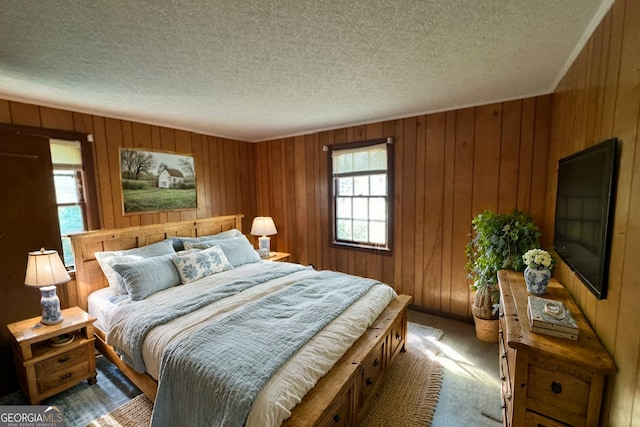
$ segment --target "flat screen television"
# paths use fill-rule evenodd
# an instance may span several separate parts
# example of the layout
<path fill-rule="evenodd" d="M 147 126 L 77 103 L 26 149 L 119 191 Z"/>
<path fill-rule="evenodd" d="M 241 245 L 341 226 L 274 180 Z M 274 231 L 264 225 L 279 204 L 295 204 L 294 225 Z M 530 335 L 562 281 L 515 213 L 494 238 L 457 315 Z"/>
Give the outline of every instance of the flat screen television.
<path fill-rule="evenodd" d="M 559 160 L 555 219 L 554 248 L 556 252 L 595 296 L 599 299 L 606 298 L 608 282 L 610 248 L 617 169 L 617 138 L 613 138 Z"/>

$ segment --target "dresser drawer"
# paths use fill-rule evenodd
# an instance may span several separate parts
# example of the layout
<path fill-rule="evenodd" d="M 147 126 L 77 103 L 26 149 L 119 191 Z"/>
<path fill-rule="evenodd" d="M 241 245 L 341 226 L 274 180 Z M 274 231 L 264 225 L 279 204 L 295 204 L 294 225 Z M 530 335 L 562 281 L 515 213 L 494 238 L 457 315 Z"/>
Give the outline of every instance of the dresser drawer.
<path fill-rule="evenodd" d="M 71 383 L 76 383 L 88 377 L 91 371 L 89 362 L 87 362 L 74 365 L 69 365 L 68 369 L 56 371 L 55 373 L 39 379 L 37 381 L 38 392 L 42 394 L 48 391 L 63 385 Z"/>
<path fill-rule="evenodd" d="M 525 415 L 525 427 L 567 427 L 567 424 L 562 423 L 531 411 L 527 411 Z"/>
<path fill-rule="evenodd" d="M 85 345 L 80 347 L 42 361 L 35 364 L 35 368 L 36 378 L 42 378 L 51 374 L 59 370 L 64 370 L 69 367 L 88 360 L 89 354 L 89 350 L 87 345 Z"/>
<path fill-rule="evenodd" d="M 382 376 L 384 365 L 385 345 L 384 341 L 365 359 L 363 360 L 362 367 L 361 399 L 361 407 L 366 402 L 372 392 L 377 389 L 378 381 Z"/>
<path fill-rule="evenodd" d="M 548 368 L 534 365 L 530 365 L 528 373 L 528 384 L 527 393 L 528 397 L 547 404 L 580 416 L 586 415 L 588 407 L 590 390 L 590 384 L 582 375 L 581 379 L 580 371 L 568 372 L 563 370 L 563 366 L 558 366 L 553 369 Z M 553 364 L 549 366 L 553 368 Z"/>
<path fill-rule="evenodd" d="M 323 415 L 319 425 L 323 427 L 339 427 L 352 425 L 353 421 L 352 406 L 353 387 L 350 387 L 349 389 L 333 402 L 328 410 Z"/>

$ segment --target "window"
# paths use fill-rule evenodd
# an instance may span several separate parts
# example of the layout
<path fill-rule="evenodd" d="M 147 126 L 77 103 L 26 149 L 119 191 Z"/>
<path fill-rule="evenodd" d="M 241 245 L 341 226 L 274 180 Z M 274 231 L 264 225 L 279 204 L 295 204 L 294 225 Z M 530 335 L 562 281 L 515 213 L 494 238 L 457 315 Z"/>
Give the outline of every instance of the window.
<path fill-rule="evenodd" d="M 72 267 L 74 263 L 69 235 L 87 230 L 87 212 L 84 194 L 81 142 L 77 141 L 50 139 L 50 145 L 58 214 L 63 252 L 63 259 L 66 267 Z"/>
<path fill-rule="evenodd" d="M 392 138 L 353 143 L 339 144 L 328 147 L 331 188 L 333 235 L 332 243 L 337 245 L 391 251 L 392 173 Z"/>

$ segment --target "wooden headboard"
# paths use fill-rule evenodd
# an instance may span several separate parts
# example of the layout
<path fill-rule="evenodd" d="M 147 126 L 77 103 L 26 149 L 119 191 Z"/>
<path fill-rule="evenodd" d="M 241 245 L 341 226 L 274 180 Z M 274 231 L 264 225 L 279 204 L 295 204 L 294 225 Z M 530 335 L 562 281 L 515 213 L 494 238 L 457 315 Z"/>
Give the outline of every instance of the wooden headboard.
<path fill-rule="evenodd" d="M 71 239 L 75 263 L 75 279 L 76 283 L 75 292 L 72 287 L 68 288 L 70 302 L 76 301 L 78 306 L 87 311 L 89 294 L 109 285 L 94 255 L 97 251 L 111 251 L 135 248 L 161 241 L 171 236 L 184 237 L 195 237 L 214 234 L 235 228 L 242 231 L 242 219 L 244 215 L 234 215 L 214 217 L 189 221 L 183 221 L 105 230 L 98 230 L 72 235 Z"/>

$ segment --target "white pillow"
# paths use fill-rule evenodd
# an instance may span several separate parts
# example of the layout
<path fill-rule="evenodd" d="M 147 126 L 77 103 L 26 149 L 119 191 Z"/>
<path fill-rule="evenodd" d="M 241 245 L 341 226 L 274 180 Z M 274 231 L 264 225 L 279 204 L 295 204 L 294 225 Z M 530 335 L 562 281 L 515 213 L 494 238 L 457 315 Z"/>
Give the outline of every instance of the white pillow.
<path fill-rule="evenodd" d="M 122 264 L 113 264 L 112 267 L 120 276 L 126 287 L 130 301 L 139 301 L 157 292 L 180 284 L 181 280 L 176 268 L 172 260 L 172 253 L 160 256 L 141 259 Z"/>
<path fill-rule="evenodd" d="M 141 247 L 127 250 L 113 251 L 107 251 L 95 252 L 95 256 L 111 287 L 116 294 L 127 294 L 126 286 L 117 272 L 113 270 L 112 265 L 119 263 L 121 264 L 146 258 L 168 254 L 175 254 L 171 240 L 167 239 L 156 243 Z"/>
<path fill-rule="evenodd" d="M 195 243 L 185 242 L 185 248 L 188 249 L 194 248 L 201 249 L 206 249 L 215 246 L 220 246 L 231 264 L 234 267 L 250 263 L 259 262 L 261 258 L 251 244 L 245 235 L 241 235 L 236 237 L 221 240 L 211 241 L 206 241 Z"/>
<path fill-rule="evenodd" d="M 201 278 L 215 273 L 232 269 L 233 267 L 225 255 L 220 246 L 214 246 L 210 248 L 196 252 L 188 253 L 184 255 L 173 255 L 172 259 L 179 274 L 183 284 L 189 283 Z"/>

